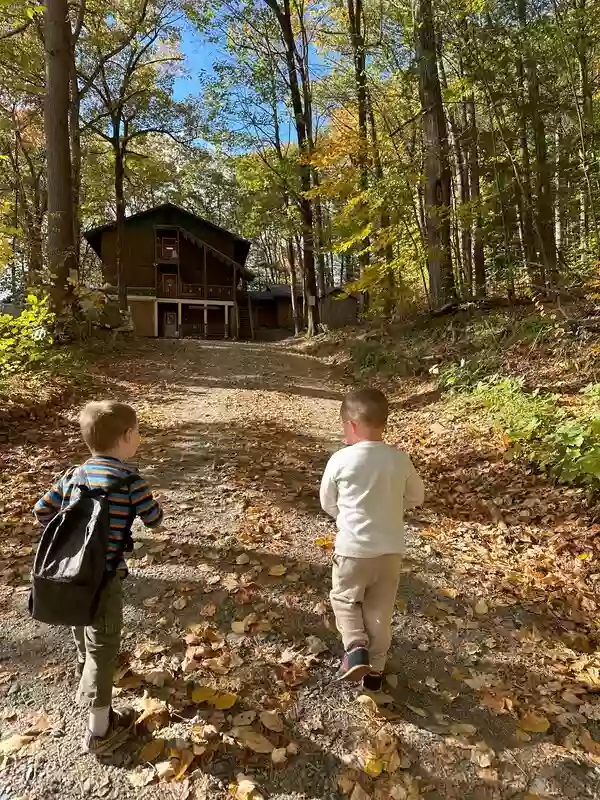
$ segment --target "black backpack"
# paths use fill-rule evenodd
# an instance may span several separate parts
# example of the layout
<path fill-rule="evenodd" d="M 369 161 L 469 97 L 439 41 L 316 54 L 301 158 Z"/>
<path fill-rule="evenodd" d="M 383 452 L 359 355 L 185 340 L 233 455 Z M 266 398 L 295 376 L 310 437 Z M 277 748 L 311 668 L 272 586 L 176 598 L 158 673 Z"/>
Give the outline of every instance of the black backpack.
<path fill-rule="evenodd" d="M 70 504 L 59 512 L 44 529 L 36 554 L 32 574 L 32 586 L 29 602 L 30 615 L 36 620 L 54 625 L 84 626 L 92 624 L 96 612 L 101 590 L 115 572 L 107 569 L 106 559 L 110 529 L 109 497 L 111 493 L 130 486 L 140 478 L 137 474 L 128 474 L 116 480 L 104 488 L 90 488 L 84 471 L 77 468 L 71 477 L 74 485 Z M 132 504 L 121 548 L 115 554 L 115 571 L 126 549 L 130 549 L 131 526 L 135 517 L 135 510 Z"/>

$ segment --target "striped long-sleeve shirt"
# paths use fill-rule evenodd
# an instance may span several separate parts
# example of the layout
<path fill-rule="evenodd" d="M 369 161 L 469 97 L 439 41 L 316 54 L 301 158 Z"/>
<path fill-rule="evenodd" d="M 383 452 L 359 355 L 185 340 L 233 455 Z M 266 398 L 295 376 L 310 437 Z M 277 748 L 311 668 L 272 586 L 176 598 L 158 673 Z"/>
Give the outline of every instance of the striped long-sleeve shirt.
<path fill-rule="evenodd" d="M 60 479 L 36 504 L 33 511 L 39 523 L 45 527 L 59 511 L 70 504 L 72 491 L 77 484 L 75 473 L 77 469 L 84 471 L 89 488 L 105 488 L 117 479 L 138 472 L 135 468 L 115 458 L 104 456 L 94 456 L 78 468 L 70 468 Z M 139 516 L 146 527 L 155 527 L 161 523 L 163 515 L 161 507 L 154 498 L 147 482 L 141 477 L 129 487 L 117 492 L 111 492 L 109 496 L 110 529 L 107 556 L 107 566 L 112 570 L 116 566 L 114 562 L 129 526 L 130 516 Z M 123 561 L 117 566 L 124 567 Z"/>

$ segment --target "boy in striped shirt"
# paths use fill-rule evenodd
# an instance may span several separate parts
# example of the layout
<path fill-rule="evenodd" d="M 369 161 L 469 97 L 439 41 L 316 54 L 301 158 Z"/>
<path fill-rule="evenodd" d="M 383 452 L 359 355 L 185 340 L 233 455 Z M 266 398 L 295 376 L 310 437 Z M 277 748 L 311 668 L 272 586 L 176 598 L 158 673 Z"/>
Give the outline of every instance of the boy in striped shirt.
<path fill-rule="evenodd" d="M 131 723 L 131 715 L 113 710 L 111 705 L 114 673 L 120 645 L 123 616 L 122 580 L 128 573 L 122 554 L 128 546 L 131 525 L 137 515 L 147 527 L 156 527 L 161 523 L 163 514 L 146 481 L 140 477 L 132 485 L 109 494 L 110 530 L 106 561 L 110 577 L 102 591 L 93 625 L 83 628 L 74 628 L 73 632 L 78 654 L 78 671 L 80 682 L 77 694 L 78 703 L 92 706 L 83 748 L 89 752 L 101 752 L 103 745 L 118 729 Z M 62 508 L 69 505 L 77 471 L 77 482 L 81 481 L 82 471 L 90 488 L 107 487 L 119 478 L 137 474 L 137 470 L 126 462 L 135 455 L 140 443 L 137 414 L 130 406 L 113 400 L 88 403 L 81 412 L 80 421 L 82 436 L 91 453 L 91 458 L 78 468 L 72 468 L 35 504 L 34 515 L 44 527 Z"/>

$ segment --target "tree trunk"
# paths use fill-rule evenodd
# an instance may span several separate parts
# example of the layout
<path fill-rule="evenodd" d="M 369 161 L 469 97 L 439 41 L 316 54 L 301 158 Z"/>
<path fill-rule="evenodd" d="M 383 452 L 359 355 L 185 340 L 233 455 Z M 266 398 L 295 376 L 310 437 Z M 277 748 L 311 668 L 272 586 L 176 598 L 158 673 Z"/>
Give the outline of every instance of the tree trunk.
<path fill-rule="evenodd" d="M 359 151 L 358 153 L 359 183 L 360 192 L 363 197 L 359 205 L 360 213 L 359 225 L 367 225 L 368 205 L 364 196 L 369 187 L 369 149 L 367 123 L 367 91 L 366 68 L 366 53 L 364 33 L 364 16 L 362 0 L 347 0 L 347 6 L 350 42 L 353 56 L 354 77 L 357 99 Z M 369 265 L 370 257 L 369 248 L 371 244 L 367 235 L 362 241 L 359 259 L 361 276 Z"/>
<path fill-rule="evenodd" d="M 533 202 L 531 184 L 531 170 L 527 131 L 528 114 L 525 96 L 525 84 L 523 60 L 521 56 L 517 60 L 517 70 L 519 101 L 519 134 L 521 158 L 521 171 L 518 179 L 519 199 L 519 209 L 521 225 L 521 235 L 526 269 L 533 287 L 538 290 L 546 284 L 542 266 L 538 262 L 535 245 L 533 218 Z"/>
<path fill-rule="evenodd" d="M 71 89 L 69 119 L 70 144 L 72 171 L 72 192 L 74 243 L 77 264 L 79 267 L 81 239 L 80 205 L 81 185 L 81 164 L 82 160 L 81 149 L 80 118 L 80 98 L 75 57 L 75 43 L 72 44 L 70 55 L 70 85 Z"/>
<path fill-rule="evenodd" d="M 60 312 L 71 292 L 68 281 L 72 271 L 77 267 L 74 243 L 71 164 L 69 140 L 69 103 L 71 31 L 68 19 L 68 5 L 66 0 L 48 0 L 44 17 L 44 38 L 47 87 L 44 114 L 47 161 L 48 219 L 47 241 L 48 245 L 48 263 L 51 280 L 51 294 L 54 307 Z"/>
<path fill-rule="evenodd" d="M 385 259 L 386 265 L 385 278 L 384 315 L 389 316 L 393 310 L 396 300 L 396 283 L 392 265 L 394 260 L 393 245 L 388 234 L 383 234 L 386 236 L 385 253 Z M 379 150 L 378 139 L 372 102 L 369 102 L 368 105 L 373 153 L 373 163 L 376 180 L 382 182 L 384 178 L 384 173 Z M 386 201 L 384 200 L 381 207 L 380 222 L 381 229 L 385 231 L 390 227 L 390 217 Z"/>
<path fill-rule="evenodd" d="M 127 307 L 127 288 L 125 280 L 123 257 L 123 249 L 125 226 L 124 172 L 124 156 L 120 140 L 118 137 L 113 143 L 113 151 L 115 163 L 114 173 L 116 208 L 116 247 L 115 256 L 119 307 L 124 311 Z M 112 128 L 118 131 L 119 127 L 117 125 Z"/>
<path fill-rule="evenodd" d="M 297 274 L 294 247 L 294 243 L 292 238 L 287 238 L 287 248 L 288 260 L 291 288 L 291 304 L 295 336 L 299 336 L 301 329 L 301 322 L 299 312 L 297 305 L 297 297 L 296 293 L 297 281 Z"/>
<path fill-rule="evenodd" d="M 307 323 L 307 332 L 310 337 L 316 334 L 319 318 L 319 309 L 317 301 L 317 292 L 314 257 L 313 226 L 313 213 L 312 202 L 307 196 L 311 188 L 311 168 L 306 157 L 310 154 L 309 130 L 303 105 L 296 66 L 296 50 L 291 19 L 290 0 L 283 0 L 283 11 L 275 0 L 265 0 L 276 16 L 281 29 L 284 46 L 291 101 L 294 114 L 298 146 L 301 158 L 298 168 L 301 194 L 299 205 L 301 220 L 303 247 L 303 272 L 306 289 Z"/>
<path fill-rule="evenodd" d="M 451 180 L 448 156 L 447 130 L 437 65 L 435 35 L 431 0 L 413 0 L 416 57 L 419 71 L 419 82 L 425 155 L 425 185 L 424 196 L 429 278 L 429 292 L 433 308 L 438 309 L 456 300 L 456 291 L 452 266 L 450 218 L 451 206 Z"/>
<path fill-rule="evenodd" d="M 473 264 L 475 287 L 475 296 L 480 299 L 486 295 L 486 282 L 485 259 L 483 240 L 480 188 L 480 176 L 478 142 L 478 134 L 474 96 L 472 93 L 466 101 L 466 112 L 468 131 L 467 157 L 469 177 L 469 193 L 475 212 L 475 222 L 473 236 Z"/>

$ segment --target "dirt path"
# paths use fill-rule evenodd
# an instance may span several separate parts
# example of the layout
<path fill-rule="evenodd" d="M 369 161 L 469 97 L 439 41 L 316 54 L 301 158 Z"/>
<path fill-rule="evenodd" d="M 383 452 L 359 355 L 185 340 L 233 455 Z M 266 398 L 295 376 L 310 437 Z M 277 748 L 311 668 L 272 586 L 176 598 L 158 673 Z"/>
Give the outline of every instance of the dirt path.
<path fill-rule="evenodd" d="M 340 774 L 354 799 L 597 797 L 600 792 L 600 770 L 578 744 L 583 722 L 597 739 L 600 703 L 568 677 L 572 658 L 538 634 L 543 622 L 534 609 L 503 600 L 499 585 L 495 602 L 481 598 L 482 581 L 491 579 L 478 552 L 461 553 L 460 522 L 454 519 L 455 551 L 440 547 L 416 519 L 410 530 L 409 557 L 398 605 L 390 681 L 378 708 L 357 701 L 357 692 L 331 682 L 340 651 L 327 604 L 331 524 L 317 511 L 317 485 L 328 454 L 339 446 L 338 412 L 342 386 L 322 363 L 278 346 L 168 342 L 149 346 L 142 354 L 99 366 L 94 377 L 104 393 L 130 400 L 141 412 L 144 442 L 138 461 L 165 505 L 165 529 L 155 534 L 135 530 L 137 542 L 126 590 L 125 636 L 118 702 L 134 703 L 147 715 L 133 736 L 100 762 L 78 753 L 84 718 L 74 706 L 73 650 L 67 632 L 32 623 L 25 615 L 26 581 L 31 559 L 32 528 L 26 513 L 37 492 L 60 470 L 82 456 L 72 412 L 55 423 L 16 432 L 3 459 L 2 619 L 0 623 L 0 731 L 2 738 L 31 729 L 31 741 L 0 762 L 0 800 L 63 798 L 224 798 L 239 772 L 253 778 L 264 794 L 276 799 L 336 798 Z M 403 414 L 409 426 L 432 421 L 419 405 Z M 257 754 L 256 733 L 267 736 L 279 755 Z M 284 724 L 273 732 L 259 720 L 265 710 Z M 385 771 L 393 751 L 397 764 L 391 778 Z M 152 761 L 164 776 L 159 783 Z M 159 743 L 140 751 L 154 737 Z"/>

